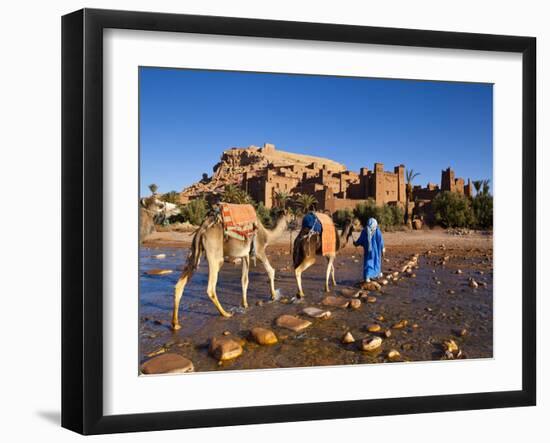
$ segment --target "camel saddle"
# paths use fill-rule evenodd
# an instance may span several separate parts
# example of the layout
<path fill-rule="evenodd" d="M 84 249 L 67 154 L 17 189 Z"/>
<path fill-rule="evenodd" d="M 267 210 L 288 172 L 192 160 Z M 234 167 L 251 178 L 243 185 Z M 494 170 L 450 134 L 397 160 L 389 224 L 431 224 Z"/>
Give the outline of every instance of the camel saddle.
<path fill-rule="evenodd" d="M 329 254 L 335 254 L 336 250 L 336 230 L 332 218 L 328 215 L 324 213 L 316 212 L 315 211 L 315 215 L 318 219 L 321 224 L 322 228 L 321 235 L 322 255 L 325 256 Z"/>
<path fill-rule="evenodd" d="M 230 237 L 243 241 L 245 241 L 254 236 L 257 226 L 257 218 L 255 210 L 253 206 L 249 204 L 238 204 L 220 203 L 221 216 L 224 230 L 224 235 Z"/>

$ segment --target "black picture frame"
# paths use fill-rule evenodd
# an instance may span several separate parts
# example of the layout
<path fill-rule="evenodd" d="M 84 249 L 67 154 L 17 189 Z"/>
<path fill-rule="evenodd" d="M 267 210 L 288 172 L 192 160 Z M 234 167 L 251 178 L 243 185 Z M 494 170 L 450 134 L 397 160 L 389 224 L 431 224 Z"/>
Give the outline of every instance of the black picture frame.
<path fill-rule="evenodd" d="M 536 405 L 536 38 L 525 37 L 416 30 L 205 16 L 85 9 L 63 16 L 62 21 L 62 426 L 83 434 L 94 434 L 325 419 L 524 406 Z M 103 412 L 103 300 L 102 296 L 103 236 L 103 122 L 103 30 L 108 28 L 324 41 L 509 52 L 522 54 L 523 75 L 522 122 L 523 246 L 522 319 L 522 390 L 513 391 L 315 403 L 106 416 Z"/>

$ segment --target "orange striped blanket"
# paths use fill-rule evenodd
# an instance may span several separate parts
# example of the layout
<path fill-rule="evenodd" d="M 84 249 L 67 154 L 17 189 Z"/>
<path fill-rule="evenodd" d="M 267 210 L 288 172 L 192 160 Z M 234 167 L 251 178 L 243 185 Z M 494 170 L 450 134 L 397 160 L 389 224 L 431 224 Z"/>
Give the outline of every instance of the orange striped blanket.
<path fill-rule="evenodd" d="M 333 254 L 336 252 L 336 230 L 332 219 L 329 215 L 322 213 L 316 212 L 315 214 L 321 223 L 322 227 L 322 255 Z"/>
<path fill-rule="evenodd" d="M 256 224 L 257 218 L 255 210 L 253 206 L 249 204 L 236 204 L 220 203 L 221 212 L 225 235 L 244 241 L 251 237 L 256 229 Z"/>

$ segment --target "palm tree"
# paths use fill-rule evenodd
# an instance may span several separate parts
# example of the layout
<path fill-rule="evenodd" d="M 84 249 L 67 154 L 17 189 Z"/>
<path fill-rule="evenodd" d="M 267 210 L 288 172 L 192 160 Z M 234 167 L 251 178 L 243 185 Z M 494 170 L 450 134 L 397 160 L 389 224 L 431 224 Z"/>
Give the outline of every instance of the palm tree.
<path fill-rule="evenodd" d="M 286 205 L 290 198 L 290 194 L 284 191 L 276 191 L 274 197 L 275 201 L 278 207 L 283 208 L 281 209 L 286 209 Z"/>
<path fill-rule="evenodd" d="M 474 187 L 476 191 L 476 195 L 479 194 L 483 184 L 483 181 L 481 180 L 475 180 L 472 182 Z"/>
<path fill-rule="evenodd" d="M 415 169 L 407 169 L 405 174 L 406 182 L 406 192 L 405 215 L 405 223 L 407 223 L 409 215 L 409 203 L 413 198 L 413 185 L 412 183 L 415 178 L 421 174 L 413 170 Z"/>
<path fill-rule="evenodd" d="M 230 184 L 225 186 L 222 198 L 222 201 L 227 203 L 242 204 L 250 203 L 251 199 L 249 195 L 242 189 L 232 184 Z"/>
<path fill-rule="evenodd" d="M 316 198 L 312 195 L 308 194 L 300 194 L 296 199 L 296 204 L 297 204 L 299 208 L 301 208 L 304 213 L 308 212 L 311 209 L 318 203 Z"/>
<path fill-rule="evenodd" d="M 153 183 L 148 186 L 148 187 L 153 195 L 156 194 L 157 190 L 158 190 L 158 186 L 154 183 Z"/>

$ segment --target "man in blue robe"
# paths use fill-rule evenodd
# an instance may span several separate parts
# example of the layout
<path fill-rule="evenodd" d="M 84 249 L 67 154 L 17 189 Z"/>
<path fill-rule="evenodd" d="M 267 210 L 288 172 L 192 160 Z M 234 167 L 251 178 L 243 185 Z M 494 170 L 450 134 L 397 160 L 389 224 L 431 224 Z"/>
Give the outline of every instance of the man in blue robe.
<path fill-rule="evenodd" d="M 378 226 L 376 219 L 370 218 L 366 226 L 361 233 L 357 241 L 354 242 L 354 246 L 362 246 L 364 249 L 364 265 L 363 274 L 364 280 L 368 282 L 372 278 L 377 278 L 382 275 L 381 266 L 382 257 L 385 251 L 384 246 L 384 242 L 382 234 Z"/>

